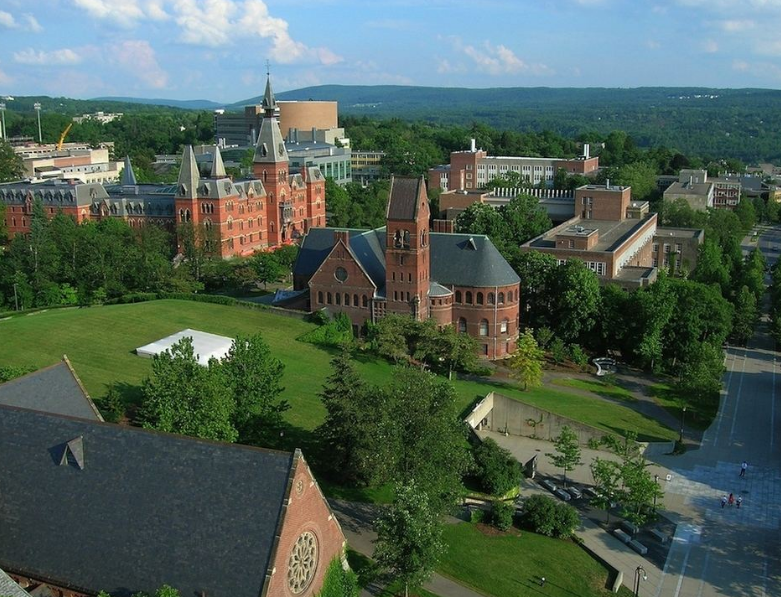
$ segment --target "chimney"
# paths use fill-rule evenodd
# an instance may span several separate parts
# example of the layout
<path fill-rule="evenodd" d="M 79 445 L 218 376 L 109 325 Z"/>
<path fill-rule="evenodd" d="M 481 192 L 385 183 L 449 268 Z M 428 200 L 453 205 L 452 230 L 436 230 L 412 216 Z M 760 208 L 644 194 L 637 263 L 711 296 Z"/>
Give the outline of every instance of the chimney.
<path fill-rule="evenodd" d="M 473 153 L 477 152 L 476 151 L 476 142 L 475 138 L 473 138 L 471 139 L 470 150 Z"/>
<path fill-rule="evenodd" d="M 587 161 L 590 157 L 590 146 L 588 143 L 584 143 L 583 148 L 583 158 Z"/>
<path fill-rule="evenodd" d="M 334 233 L 334 245 L 341 240 L 345 246 L 349 246 L 349 231 L 345 230 L 335 230 Z"/>

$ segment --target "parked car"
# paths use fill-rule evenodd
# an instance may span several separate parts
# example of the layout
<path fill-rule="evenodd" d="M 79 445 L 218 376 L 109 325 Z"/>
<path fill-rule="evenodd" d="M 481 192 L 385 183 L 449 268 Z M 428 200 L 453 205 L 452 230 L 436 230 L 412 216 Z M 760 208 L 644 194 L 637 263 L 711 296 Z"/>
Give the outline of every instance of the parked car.
<path fill-rule="evenodd" d="M 543 479 L 540 483 L 542 486 L 550 491 L 555 493 L 556 489 L 557 491 L 557 486 L 552 481 L 548 479 Z"/>
<path fill-rule="evenodd" d="M 571 496 L 568 492 L 563 489 L 559 488 L 557 488 L 553 493 L 562 500 L 566 502 L 570 501 L 571 500 Z"/>
<path fill-rule="evenodd" d="M 571 486 L 567 488 L 566 489 L 566 490 L 573 499 L 578 499 L 582 498 L 582 493 L 577 487 Z"/>
<path fill-rule="evenodd" d="M 597 490 L 592 487 L 585 487 L 583 493 L 584 493 L 590 498 L 597 497 L 598 495 Z"/>

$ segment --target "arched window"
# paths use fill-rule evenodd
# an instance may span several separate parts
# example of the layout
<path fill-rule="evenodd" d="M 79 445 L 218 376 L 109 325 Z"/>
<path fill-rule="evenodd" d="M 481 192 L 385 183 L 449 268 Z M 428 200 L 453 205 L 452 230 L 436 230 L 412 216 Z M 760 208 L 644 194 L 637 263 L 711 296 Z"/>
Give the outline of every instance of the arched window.
<path fill-rule="evenodd" d="M 357 307 L 359 306 L 359 299 L 357 294 L 354 294 L 353 297 L 353 305 Z"/>
<path fill-rule="evenodd" d="M 350 294 L 346 293 L 344 295 L 344 305 L 346 306 L 350 306 Z"/>
<path fill-rule="evenodd" d="M 318 291 L 318 302 L 319 304 L 323 304 L 323 293 L 322 291 Z"/>
<path fill-rule="evenodd" d="M 489 323 L 486 319 L 482 319 L 480 322 L 479 327 L 479 335 L 482 336 L 488 336 L 489 327 Z"/>
<path fill-rule="evenodd" d="M 463 318 L 459 318 L 458 323 L 458 331 L 461 333 L 466 333 L 467 331 L 467 324 L 466 319 L 462 317 Z"/>
<path fill-rule="evenodd" d="M 327 304 L 332 304 L 332 296 L 331 292 L 327 292 Z"/>
<path fill-rule="evenodd" d="M 367 308 L 368 306 L 368 298 L 366 294 L 362 295 L 362 306 L 363 308 Z"/>
<path fill-rule="evenodd" d="M 494 305 L 495 303 L 495 296 L 493 292 L 490 292 L 488 295 L 488 304 L 490 305 Z"/>
<path fill-rule="evenodd" d="M 508 333 L 509 320 L 506 318 L 501 322 L 500 327 L 500 332 L 504 334 Z"/>
<path fill-rule="evenodd" d="M 505 297 L 504 293 L 500 292 L 498 295 L 498 304 L 504 304 Z"/>
<path fill-rule="evenodd" d="M 478 305 L 483 305 L 484 301 L 484 297 L 482 292 L 478 292 L 476 296 Z"/>
<path fill-rule="evenodd" d="M 335 293 L 335 304 L 337 305 L 341 305 L 341 293 Z"/>
<path fill-rule="evenodd" d="M 227 221 L 227 228 L 228 230 L 232 230 L 233 228 L 233 221 L 232 217 L 229 217 Z"/>
<path fill-rule="evenodd" d="M 455 302 L 457 303 L 461 303 L 462 301 L 462 297 L 460 289 L 455 292 Z"/>
<path fill-rule="evenodd" d="M 467 291 L 465 296 L 466 296 L 465 302 L 468 304 L 472 304 L 473 303 L 472 298 L 472 293 L 471 291 Z"/>

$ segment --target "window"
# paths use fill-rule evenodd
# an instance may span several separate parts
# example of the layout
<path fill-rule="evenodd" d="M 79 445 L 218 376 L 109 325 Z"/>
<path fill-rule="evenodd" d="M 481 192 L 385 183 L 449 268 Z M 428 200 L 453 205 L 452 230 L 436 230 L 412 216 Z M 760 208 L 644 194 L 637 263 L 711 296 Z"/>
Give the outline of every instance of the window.
<path fill-rule="evenodd" d="M 332 296 L 331 292 L 327 292 L 327 304 L 332 304 Z"/>
<path fill-rule="evenodd" d="M 605 275 L 606 269 L 605 263 L 603 262 L 597 262 L 596 267 L 596 273 L 601 276 Z"/>
<path fill-rule="evenodd" d="M 575 245 L 574 240 L 569 240 L 568 243 L 568 248 L 570 249 L 574 249 L 575 247 Z"/>
<path fill-rule="evenodd" d="M 461 333 L 466 333 L 467 331 L 467 324 L 466 319 L 462 317 L 463 318 L 459 318 L 458 323 L 458 331 Z"/>
<path fill-rule="evenodd" d="M 353 305 L 357 307 L 359 306 L 359 299 L 357 294 L 354 294 L 353 297 Z"/>
<path fill-rule="evenodd" d="M 504 304 L 505 300 L 505 296 L 504 293 L 500 292 L 498 295 L 498 304 Z"/>
<path fill-rule="evenodd" d="M 462 295 L 460 290 L 457 290 L 455 293 L 455 302 L 460 304 L 462 301 Z"/>
<path fill-rule="evenodd" d="M 657 243 L 653 243 L 652 247 L 652 251 L 655 253 L 658 253 L 659 248 L 659 244 Z"/>
<path fill-rule="evenodd" d="M 318 299 L 317 299 L 319 304 L 323 304 L 323 293 L 322 291 L 318 291 Z"/>
<path fill-rule="evenodd" d="M 472 293 L 471 291 L 467 291 L 466 294 L 466 298 L 465 302 L 468 304 L 472 304 L 473 303 L 472 298 Z"/>
<path fill-rule="evenodd" d="M 368 306 L 368 299 L 366 294 L 362 295 L 362 307 L 367 308 Z"/>
<path fill-rule="evenodd" d="M 335 293 L 335 304 L 337 305 L 341 305 L 341 296 L 343 296 L 339 293 Z"/>
<path fill-rule="evenodd" d="M 488 354 L 488 346 L 487 344 L 483 344 L 482 347 L 482 354 L 485 356 L 489 355 Z"/>
<path fill-rule="evenodd" d="M 675 250 L 677 253 L 681 253 L 682 251 L 682 244 L 678 243 L 676 243 L 675 246 Z"/>
<path fill-rule="evenodd" d="M 479 327 L 479 335 L 482 336 L 488 336 L 489 327 L 489 323 L 486 319 L 482 319 L 480 322 Z"/>
<path fill-rule="evenodd" d="M 490 305 L 494 305 L 495 303 L 495 296 L 492 292 L 488 294 L 488 304 Z"/>
<path fill-rule="evenodd" d="M 560 266 L 566 264 L 567 260 L 565 259 L 558 259 L 557 261 L 557 265 Z"/>
<path fill-rule="evenodd" d="M 505 319 L 501 322 L 500 327 L 500 332 L 504 334 L 506 334 L 508 330 L 509 319 Z"/>
<path fill-rule="evenodd" d="M 484 297 L 482 292 L 478 292 L 476 296 L 478 306 L 479 305 L 483 305 L 484 301 Z"/>
<path fill-rule="evenodd" d="M 344 305 L 346 306 L 350 306 L 350 295 L 346 293 L 344 296 Z"/>
<path fill-rule="evenodd" d="M 664 253 L 667 254 L 670 252 L 670 245 L 665 243 L 664 246 Z"/>

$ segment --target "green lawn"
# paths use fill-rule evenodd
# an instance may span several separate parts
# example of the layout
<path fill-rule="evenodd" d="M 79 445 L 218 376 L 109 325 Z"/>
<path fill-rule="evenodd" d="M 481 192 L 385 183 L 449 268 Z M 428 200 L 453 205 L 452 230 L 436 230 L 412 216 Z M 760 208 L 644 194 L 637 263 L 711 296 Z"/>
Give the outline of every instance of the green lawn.
<path fill-rule="evenodd" d="M 163 300 L 143 303 L 46 311 L 0 321 L 0 338 L 9 340 L 0 342 L 0 364 L 42 367 L 56 363 L 66 353 L 93 398 L 101 398 L 110 382 L 117 383 L 125 399 L 131 403 L 139 399 L 139 384 L 151 371 L 151 360 L 136 356 L 133 351 L 138 347 L 188 327 L 227 336 L 260 332 L 276 354 L 286 364 L 283 397 L 292 404 L 286 418 L 294 428 L 294 436 L 283 443 L 303 445 L 309 434 L 322 420 L 324 411 L 318 395 L 330 371 L 331 352 L 294 339 L 313 328 L 312 324 L 271 312 L 188 301 Z M 493 390 L 551 411 L 609 431 L 635 430 L 642 439 L 672 439 L 674 432 L 620 405 L 545 388 L 537 388 L 524 392 L 508 384 L 487 379 L 481 382 L 460 380 L 454 382 L 459 410 L 465 411 L 478 399 Z M 356 359 L 359 372 L 369 383 L 384 384 L 391 379 L 393 370 L 390 364 L 371 355 L 359 354 Z"/>
<path fill-rule="evenodd" d="M 552 381 L 553 384 L 565 387 L 569 387 L 590 392 L 609 399 L 628 402 L 635 402 L 637 399 L 631 392 L 620 386 L 599 380 L 588 380 L 573 378 L 557 378 Z"/>
<path fill-rule="evenodd" d="M 656 403 L 675 416 L 677 420 L 681 419 L 681 408 L 682 400 L 678 392 L 672 384 L 659 383 L 651 386 L 651 394 Z M 684 420 L 687 427 L 703 431 L 709 427 L 718 413 L 718 409 L 719 403 L 718 396 L 715 396 L 711 404 L 697 407 L 696 409 L 689 407 L 687 409 Z"/>
<path fill-rule="evenodd" d="M 347 553 L 347 557 L 350 567 L 358 576 L 359 585 L 364 589 L 371 583 L 384 584 L 374 561 L 368 557 L 348 548 Z M 404 595 L 403 586 L 397 582 L 393 582 L 388 585 L 379 593 L 377 597 L 395 597 Z M 410 593 L 411 597 L 438 597 L 438 596 L 424 589 L 419 589 Z"/>
<path fill-rule="evenodd" d="M 449 546 L 446 554 L 437 571 L 482 593 L 496 597 L 526 597 L 530 595 L 544 594 L 553 597 L 590 597 L 607 596 L 613 594 L 607 589 L 608 571 L 574 543 L 545 537 L 524 531 L 519 535 L 487 536 L 480 532 L 474 524 L 463 523 L 447 526 L 445 530 L 445 542 Z M 619 596 L 628 596 L 632 593 L 624 587 L 619 591 Z M 546 577 L 546 584 L 543 591 L 538 583 L 541 576 Z"/>

